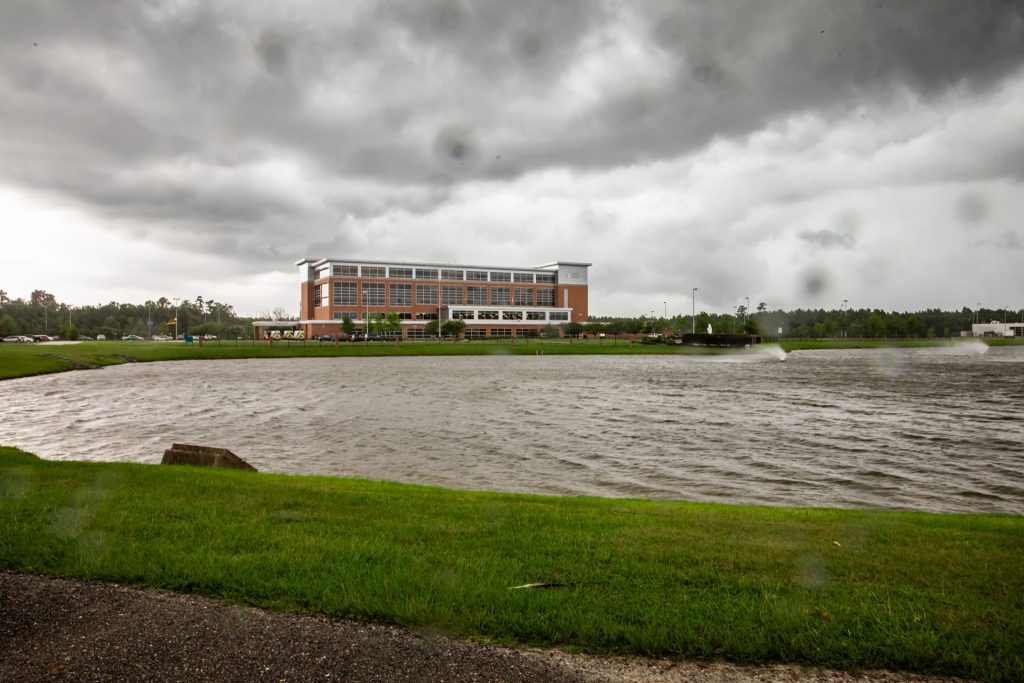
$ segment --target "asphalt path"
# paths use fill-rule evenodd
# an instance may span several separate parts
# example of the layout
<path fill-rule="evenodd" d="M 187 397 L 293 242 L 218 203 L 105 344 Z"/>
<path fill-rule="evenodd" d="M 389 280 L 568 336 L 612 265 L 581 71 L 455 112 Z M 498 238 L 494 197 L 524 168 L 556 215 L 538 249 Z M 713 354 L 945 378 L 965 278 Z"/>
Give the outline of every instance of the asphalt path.
<path fill-rule="evenodd" d="M 792 666 L 742 667 L 726 664 L 579 655 L 555 650 L 515 649 L 449 639 L 438 634 L 390 626 L 250 608 L 190 595 L 132 588 L 112 583 L 47 577 L 0 570 L 0 681 L 446 681 L 557 682 L 802 681 L 842 682 L 857 681 L 950 681 L 954 680 L 873 671 L 858 675 Z"/>

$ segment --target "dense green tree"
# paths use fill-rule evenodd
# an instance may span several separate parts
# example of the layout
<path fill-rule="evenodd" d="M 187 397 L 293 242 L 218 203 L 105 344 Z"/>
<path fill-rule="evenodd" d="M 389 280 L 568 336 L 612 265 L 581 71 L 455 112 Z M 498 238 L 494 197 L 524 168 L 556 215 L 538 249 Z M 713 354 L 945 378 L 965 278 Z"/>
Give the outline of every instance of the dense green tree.
<path fill-rule="evenodd" d="M 443 322 L 440 327 L 441 335 L 444 337 L 449 337 L 456 340 L 464 331 L 466 326 L 465 321 L 461 319 L 452 319 Z"/>

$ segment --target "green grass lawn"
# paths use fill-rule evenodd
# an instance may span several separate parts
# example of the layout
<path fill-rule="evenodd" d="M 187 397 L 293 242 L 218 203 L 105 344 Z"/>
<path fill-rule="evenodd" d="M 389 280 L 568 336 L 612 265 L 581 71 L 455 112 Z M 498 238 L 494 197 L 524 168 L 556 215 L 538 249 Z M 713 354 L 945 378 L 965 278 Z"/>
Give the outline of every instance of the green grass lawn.
<path fill-rule="evenodd" d="M 631 343 L 625 340 L 539 340 L 496 340 L 461 342 L 418 341 L 354 343 L 287 342 L 215 341 L 187 345 L 179 342 L 123 342 L 119 341 L 85 342 L 70 345 L 0 343 L 0 380 L 26 376 L 72 370 L 74 360 L 100 366 L 125 363 L 127 359 L 142 362 L 172 360 L 205 359 L 364 356 L 476 355 L 547 354 L 707 354 L 743 352 L 724 349 L 703 349 L 661 344 Z M 902 340 L 896 341 L 854 340 L 809 341 L 780 343 L 784 350 L 840 348 L 870 348 L 886 346 L 937 346 L 951 343 L 944 340 Z"/>
<path fill-rule="evenodd" d="M 565 646 L 584 651 L 756 662 L 799 662 L 842 669 L 883 668 L 1011 681 L 1024 679 L 1024 517 L 825 509 L 802 509 L 468 492 L 360 480 L 261 474 L 184 467 L 44 461 L 15 449 L 0 448 L 0 566 L 31 572 L 94 578 L 203 594 L 266 607 L 380 621 L 494 642 Z M 534 581 L 556 584 L 554 588 L 507 590 Z"/>

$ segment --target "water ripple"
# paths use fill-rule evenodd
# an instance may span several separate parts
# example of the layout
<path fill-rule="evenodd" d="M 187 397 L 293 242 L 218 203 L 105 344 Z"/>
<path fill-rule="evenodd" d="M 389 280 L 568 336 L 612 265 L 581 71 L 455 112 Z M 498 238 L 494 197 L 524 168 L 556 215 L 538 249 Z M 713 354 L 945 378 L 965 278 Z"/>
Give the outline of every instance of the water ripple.
<path fill-rule="evenodd" d="M 1024 513 L 1024 424 L 1019 411 L 1020 385 L 1008 364 L 1024 362 L 1024 348 L 994 348 L 990 350 L 812 351 L 790 353 L 782 364 L 769 355 L 734 357 L 521 357 L 284 359 L 140 364 L 8 381 L 0 440 L 47 457 L 156 462 L 171 441 L 228 446 L 262 470 L 386 479 L 475 489 L 793 505 Z"/>

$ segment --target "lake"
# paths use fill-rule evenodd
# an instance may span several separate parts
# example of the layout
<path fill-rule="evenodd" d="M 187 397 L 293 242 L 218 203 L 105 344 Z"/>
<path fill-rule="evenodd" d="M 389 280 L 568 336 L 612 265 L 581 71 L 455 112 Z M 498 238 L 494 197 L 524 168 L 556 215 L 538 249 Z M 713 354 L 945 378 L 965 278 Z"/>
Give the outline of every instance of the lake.
<path fill-rule="evenodd" d="M 1024 509 L 1024 347 L 993 347 L 967 343 L 944 348 L 805 351 L 791 353 L 780 363 L 781 351 L 725 356 L 518 356 L 354 358 L 196 361 L 137 364 L 5 381 L 0 441 L 51 458 L 156 463 L 173 441 L 227 447 L 263 471 L 372 478 L 484 490 L 784 505 L 1023 513 Z"/>

